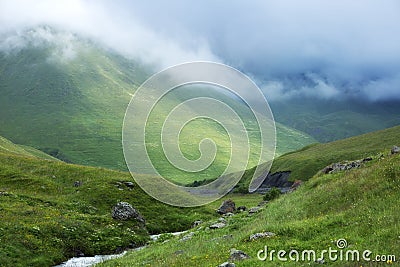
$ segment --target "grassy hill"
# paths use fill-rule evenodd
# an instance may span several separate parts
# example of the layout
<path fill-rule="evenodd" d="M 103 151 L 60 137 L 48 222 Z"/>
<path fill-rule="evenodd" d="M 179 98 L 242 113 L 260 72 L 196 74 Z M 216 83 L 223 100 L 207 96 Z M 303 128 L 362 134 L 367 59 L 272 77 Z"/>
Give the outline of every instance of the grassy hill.
<path fill-rule="evenodd" d="M 51 156 L 41 151 L 31 147 L 22 145 L 18 145 L 13 143 L 7 139 L 3 137 L 0 136 L 0 152 L 3 153 L 9 153 L 18 155 L 22 156 L 35 157 L 43 159 L 58 161 L 58 159 Z"/>
<path fill-rule="evenodd" d="M 121 143 L 122 124 L 126 108 L 132 95 L 140 84 L 153 73 L 151 69 L 138 61 L 127 59 L 91 41 L 70 33 L 63 32 L 47 27 L 40 27 L 14 35 L 0 36 L 1 47 L 15 39 L 15 48 L 2 49 L 0 53 L 0 134 L 15 143 L 27 145 L 45 152 L 64 161 L 83 165 L 96 166 L 119 170 L 126 170 Z M 191 130 L 185 131 L 182 140 L 182 149 L 187 156 L 193 158 L 199 155 L 197 150 L 199 138 L 212 136 L 221 149 L 217 155 L 215 167 L 201 173 L 195 179 L 200 180 L 204 177 L 217 177 L 229 159 L 227 135 L 214 123 L 204 121 L 191 124 Z M 148 124 L 150 125 L 147 145 L 161 172 L 169 173 L 176 172 L 171 179 L 178 183 L 192 182 L 194 177 L 175 170 L 162 160 L 161 149 L 158 140 L 160 136 L 154 136 L 166 111 L 165 107 L 169 108 L 186 97 L 194 96 L 200 92 L 189 90 L 186 94 L 172 95 L 165 101 L 165 106 L 156 110 Z M 300 148 L 308 144 L 316 142 L 311 136 L 288 127 L 278 124 L 277 129 L 277 151 L 278 155 Z M 222 94 L 211 94 L 231 102 L 237 102 Z M 249 124 L 251 116 L 244 114 L 244 123 Z M 251 143 L 256 145 L 257 133 L 252 138 Z M 250 167 L 259 163 L 250 160 Z M 238 108 L 244 110 L 243 105 L 236 104 Z"/>
<path fill-rule="evenodd" d="M 236 266 L 321 266 L 312 259 L 296 262 L 288 258 L 289 251 L 296 250 L 301 254 L 303 250 L 315 250 L 318 259 L 324 249 L 342 251 L 344 256 L 350 250 L 359 250 L 361 261 L 349 261 L 332 260 L 325 254 L 324 265 L 333 266 L 379 266 L 383 265 L 398 266 L 400 239 L 400 216 L 398 210 L 400 183 L 400 154 L 371 161 L 361 168 L 331 174 L 314 176 L 293 193 L 283 195 L 279 198 L 268 203 L 266 207 L 250 217 L 246 211 L 227 218 L 227 227 L 214 230 L 207 228 L 213 221 L 207 222 L 192 230 L 193 234 L 192 238 L 186 241 L 178 240 L 182 237 L 171 237 L 169 242 L 156 242 L 141 250 L 128 252 L 126 256 L 100 264 L 102 266 L 216 266 L 229 260 L 230 249 L 235 248 L 243 251 L 249 255 L 250 259 L 235 262 Z M 395 255 L 397 261 L 377 263 L 364 261 L 361 254 L 366 250 L 371 250 L 370 259 L 375 260 L 376 255 Z M 268 256 L 265 262 L 257 259 L 258 251 L 263 250 L 267 245 L 269 253 L 275 249 L 274 259 L 271 263 Z M 249 241 L 250 236 L 262 232 L 273 232 L 276 236 Z M 279 261 L 276 252 L 285 249 L 287 262 Z M 348 244 L 346 248 L 338 249 L 336 242 L 344 238 Z M 380 139 L 375 139 L 371 141 L 377 149 Z M 386 155 L 389 150 L 380 151 Z M 382 150 L 386 147 L 383 143 Z"/>
<path fill-rule="evenodd" d="M 149 238 L 149 233 L 158 233 L 183 230 L 189 228 L 192 222 L 200 218 L 211 218 L 216 216 L 215 211 L 208 207 L 186 209 L 169 206 L 155 200 L 142 191 L 134 182 L 129 173 L 98 168 L 67 164 L 61 161 L 42 159 L 33 156 L 15 152 L 19 147 L 10 153 L 11 145 L 7 141 L 8 146 L 7 151 L 0 151 L 0 266 L 52 266 L 65 260 L 81 252 L 87 255 L 113 253 L 116 249 L 144 244 Z M 146 219 L 146 229 L 134 221 L 117 221 L 111 218 L 111 209 L 118 201 L 126 201 L 133 205 Z M 126 186 L 125 182 L 133 182 L 133 188 Z"/>
<path fill-rule="evenodd" d="M 379 131 L 353 137 L 328 143 L 309 145 L 298 151 L 288 153 L 277 158 L 272 165 L 271 172 L 284 171 L 291 171 L 290 179 L 293 180 L 298 179 L 303 180 L 307 180 L 328 165 L 332 163 L 347 160 L 355 160 L 364 158 L 369 156 L 373 156 L 385 149 L 389 149 L 394 145 L 399 144 L 400 140 L 400 126 L 394 127 Z"/>

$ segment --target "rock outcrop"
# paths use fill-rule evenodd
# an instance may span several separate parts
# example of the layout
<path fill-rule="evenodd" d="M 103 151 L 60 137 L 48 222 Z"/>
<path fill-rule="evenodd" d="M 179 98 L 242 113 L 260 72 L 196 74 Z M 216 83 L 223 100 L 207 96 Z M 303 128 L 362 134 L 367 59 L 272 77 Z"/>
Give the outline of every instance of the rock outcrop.
<path fill-rule="evenodd" d="M 221 214 L 232 213 L 236 211 L 236 209 L 235 202 L 233 200 L 229 199 L 230 200 L 225 200 L 217 210 L 217 213 Z"/>
<path fill-rule="evenodd" d="M 391 150 L 391 154 L 393 155 L 394 154 L 400 153 L 400 148 L 397 146 L 393 146 Z"/>
<path fill-rule="evenodd" d="M 126 202 L 118 202 L 112 209 L 112 218 L 116 219 L 117 220 L 128 220 L 133 219 L 144 225 L 145 224 L 145 220 L 143 217 L 133 206 Z"/>

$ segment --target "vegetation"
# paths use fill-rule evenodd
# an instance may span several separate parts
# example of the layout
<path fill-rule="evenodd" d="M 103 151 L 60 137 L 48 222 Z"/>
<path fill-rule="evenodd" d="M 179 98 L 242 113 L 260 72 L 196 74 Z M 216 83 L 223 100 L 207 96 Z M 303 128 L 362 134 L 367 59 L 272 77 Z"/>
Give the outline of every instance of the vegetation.
<path fill-rule="evenodd" d="M 139 85 L 153 73 L 150 68 L 137 61 L 127 59 L 94 43 L 75 35 L 68 39 L 68 46 L 72 47 L 75 55 L 68 57 L 63 56 L 62 50 L 57 43 L 29 38 L 40 38 L 35 28 L 31 37 L 28 32 L 23 37 L 32 43 L 25 47 L 7 52 L 0 52 L 0 74 L 2 78 L 0 82 L 0 135 L 4 136 L 15 143 L 27 145 L 36 148 L 64 161 L 83 165 L 96 166 L 126 171 L 121 142 L 121 129 L 126 108 L 133 94 Z M 160 144 L 160 128 L 165 117 L 173 106 L 188 98 L 200 95 L 206 91 L 207 95 L 228 101 L 238 110 L 251 133 L 252 155 L 248 168 L 259 163 L 254 160 L 257 156 L 257 141 L 260 137 L 255 130 L 248 111 L 244 105 L 226 95 L 205 89 L 201 92 L 189 87 L 184 90 L 178 90 L 164 99 L 152 113 L 147 127 L 146 142 L 150 155 L 160 172 L 168 175 L 173 182 L 180 184 L 186 184 L 205 179 L 217 177 L 227 164 L 230 146 L 229 137 L 217 123 L 205 120 L 196 120 L 183 129 L 180 141 L 183 153 L 192 160 L 200 155 L 196 149 L 201 138 L 212 137 L 218 146 L 218 153 L 214 164 L 206 171 L 195 177 L 175 169 L 164 160 Z M 317 141 L 308 135 L 277 123 L 277 155 L 297 149 Z M 45 27 L 40 31 L 46 31 L 47 36 L 63 36 L 64 33 Z"/>
<path fill-rule="evenodd" d="M 142 191 L 135 183 L 133 189 L 125 186 L 124 182 L 134 182 L 132 178 L 129 173 L 69 164 L 54 160 L 43 160 L 31 156 L 19 155 L 9 151 L 5 152 L 1 151 L 0 156 L 0 244 L 0 266 L 51 266 L 77 254 L 82 252 L 86 255 L 103 254 L 113 253 L 118 249 L 145 244 L 149 238 L 149 234 L 178 231 L 189 228 L 192 222 L 200 218 L 212 218 L 216 216 L 215 211 L 208 207 L 194 208 L 190 209 L 173 207 L 166 205 L 155 200 Z M 111 209 L 118 201 L 126 201 L 133 205 L 146 218 L 146 230 L 133 221 L 117 221 L 111 218 Z M 81 182 L 76 186 L 75 181 Z"/>
<path fill-rule="evenodd" d="M 270 189 L 272 190 L 267 191 L 263 197 L 263 200 L 268 201 L 269 201 L 273 200 L 277 198 L 282 194 L 279 188 L 274 187 L 272 188 Z"/>
<path fill-rule="evenodd" d="M 349 249 L 362 251 L 367 250 L 372 251 L 371 259 L 378 254 L 383 255 L 396 255 L 398 260 L 400 217 L 398 210 L 400 182 L 400 155 L 393 155 L 380 160 L 375 160 L 368 163 L 362 168 L 327 175 L 318 174 L 298 188 L 295 192 L 283 195 L 279 198 L 268 203 L 267 207 L 252 216 L 248 216 L 246 212 L 237 214 L 227 219 L 228 224 L 225 228 L 214 230 L 204 228 L 212 222 L 204 223 L 198 231 L 194 231 L 193 238 L 184 242 L 179 241 L 179 237 L 171 238 L 170 242 L 151 244 L 146 248 L 139 251 L 131 251 L 124 257 L 100 264 L 100 266 L 217 266 L 222 263 L 228 261 L 230 248 L 240 249 L 252 258 L 235 263 L 239 266 L 318 266 L 319 264 L 312 261 L 300 262 L 288 261 L 283 263 L 274 258 L 274 262 L 262 262 L 257 259 L 257 252 L 267 246 L 269 250 L 284 250 L 288 251 L 295 249 L 299 251 L 313 249 L 320 255 L 321 251 L 328 248 L 337 249 L 336 241 L 343 238 L 347 240 L 348 248 L 343 249 L 344 253 Z M 274 237 L 257 239 L 249 242 L 250 235 L 266 231 L 276 233 Z M 331 261 L 325 256 L 325 264 L 332 266 L 354 266 L 354 262 Z M 356 266 L 368 266 L 368 262 L 361 260 Z M 382 153 L 387 154 L 388 149 Z"/>
<path fill-rule="evenodd" d="M 345 160 L 353 160 L 362 159 L 371 156 L 379 156 L 382 152 L 383 149 L 390 149 L 393 145 L 398 143 L 400 139 L 400 126 L 394 127 L 379 131 L 332 142 L 328 143 L 309 145 L 300 150 L 288 153 L 275 159 L 271 169 L 272 172 L 283 171 L 291 171 L 290 179 L 293 181 L 297 179 L 302 180 L 307 180 L 328 165 L 335 162 L 339 162 Z"/>

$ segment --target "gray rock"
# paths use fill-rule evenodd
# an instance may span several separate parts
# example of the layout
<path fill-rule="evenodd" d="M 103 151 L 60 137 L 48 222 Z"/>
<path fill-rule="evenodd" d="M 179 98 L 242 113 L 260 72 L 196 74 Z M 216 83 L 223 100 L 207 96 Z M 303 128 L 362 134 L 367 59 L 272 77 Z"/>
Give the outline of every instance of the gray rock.
<path fill-rule="evenodd" d="M 223 217 L 230 217 L 234 216 L 234 213 L 229 212 L 224 214 L 223 213 Z"/>
<path fill-rule="evenodd" d="M 83 185 L 83 182 L 81 181 L 75 181 L 74 183 L 74 187 L 79 187 Z"/>
<path fill-rule="evenodd" d="M 124 185 L 131 189 L 133 189 L 135 185 L 133 184 L 135 183 L 127 181 L 123 183 L 126 184 Z"/>
<path fill-rule="evenodd" d="M 395 154 L 400 153 L 400 148 L 397 146 L 393 146 L 391 150 L 391 154 Z"/>
<path fill-rule="evenodd" d="M 251 214 L 257 213 L 260 209 L 260 207 L 256 206 L 258 207 L 253 207 L 249 209 L 248 213 Z"/>
<path fill-rule="evenodd" d="M 237 209 L 237 211 L 242 212 L 242 211 L 246 211 L 248 209 L 244 206 L 239 206 Z"/>
<path fill-rule="evenodd" d="M 221 214 L 225 214 L 229 212 L 233 213 L 234 212 L 236 211 L 235 202 L 229 199 L 230 200 L 225 200 L 217 210 L 217 213 Z"/>
<path fill-rule="evenodd" d="M 255 239 L 263 238 L 267 237 L 267 238 L 275 236 L 275 234 L 271 232 L 265 232 L 261 233 L 256 233 L 251 235 L 249 239 L 251 240 L 249 241 L 257 240 Z"/>
<path fill-rule="evenodd" d="M 218 219 L 218 222 L 226 223 L 226 222 L 225 218 L 221 217 Z"/>
<path fill-rule="evenodd" d="M 225 262 L 221 264 L 217 267 L 234 267 L 237 266 L 233 263 L 227 262 Z"/>
<path fill-rule="evenodd" d="M 133 219 L 137 220 L 140 224 L 145 224 L 145 220 L 142 216 L 133 206 L 126 202 L 118 202 L 112 209 L 112 218 L 116 219 L 117 220 L 128 220 Z"/>
<path fill-rule="evenodd" d="M 229 260 L 233 260 L 235 261 L 242 260 L 250 258 L 251 257 L 244 252 L 240 250 L 234 249 L 236 248 L 232 248 L 230 252 L 230 255 Z"/>
<path fill-rule="evenodd" d="M 193 222 L 191 226 L 191 228 L 197 227 L 198 226 L 204 222 L 200 220 L 197 220 Z"/>
<path fill-rule="evenodd" d="M 185 241 L 189 240 L 193 237 L 194 233 L 195 232 L 189 232 L 191 233 L 187 234 L 180 239 L 180 241 Z"/>
<path fill-rule="evenodd" d="M 218 229 L 222 228 L 226 226 L 226 223 L 222 222 L 218 222 L 216 223 L 215 223 L 209 226 L 211 227 L 208 228 L 213 229 Z"/>

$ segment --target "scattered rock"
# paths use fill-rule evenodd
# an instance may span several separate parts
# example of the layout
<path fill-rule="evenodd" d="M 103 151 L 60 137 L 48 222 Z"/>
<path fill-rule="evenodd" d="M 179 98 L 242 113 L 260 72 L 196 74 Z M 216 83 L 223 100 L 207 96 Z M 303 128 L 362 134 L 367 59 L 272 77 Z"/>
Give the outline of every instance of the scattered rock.
<path fill-rule="evenodd" d="M 193 237 L 194 233 L 195 232 L 189 232 L 191 233 L 187 234 L 180 239 L 180 241 L 185 241 L 189 240 Z"/>
<path fill-rule="evenodd" d="M 244 206 L 239 206 L 237 209 L 237 211 L 242 212 L 247 210 L 248 209 Z"/>
<path fill-rule="evenodd" d="M 118 202 L 112 209 L 112 218 L 113 218 L 117 220 L 125 220 L 134 219 L 143 224 L 145 224 L 145 220 L 141 215 L 133 206 L 126 202 Z"/>
<path fill-rule="evenodd" d="M 193 222 L 191 226 L 191 228 L 194 228 L 198 226 L 204 222 L 200 220 L 197 220 Z"/>
<path fill-rule="evenodd" d="M 269 238 L 275 236 L 275 234 L 271 232 L 265 232 L 261 233 L 257 233 L 250 236 L 249 240 L 251 241 L 261 238 L 265 238 L 265 237 Z"/>
<path fill-rule="evenodd" d="M 235 202 L 234 201 L 229 199 L 230 200 L 225 200 L 217 210 L 217 213 L 221 214 L 225 214 L 229 212 L 232 213 L 236 211 L 235 204 Z"/>
<path fill-rule="evenodd" d="M 240 250 L 238 250 L 234 248 L 232 248 L 230 252 L 230 255 L 229 260 L 234 260 L 234 261 L 238 260 L 242 260 L 250 258 L 247 254 Z"/>
<path fill-rule="evenodd" d="M 209 226 L 211 227 L 208 228 L 213 229 L 218 229 L 222 228 L 226 226 L 226 223 L 222 222 L 218 222 L 216 223 L 215 223 Z"/>
<path fill-rule="evenodd" d="M 397 146 L 393 146 L 391 150 L 391 154 L 395 154 L 400 153 L 400 148 Z"/>
<path fill-rule="evenodd" d="M 75 181 L 74 183 L 74 187 L 79 187 L 83 185 L 83 182 L 81 181 Z"/>
<path fill-rule="evenodd" d="M 125 186 L 126 186 L 131 189 L 135 188 L 133 187 L 135 186 L 133 182 L 126 181 L 124 182 Z"/>
<path fill-rule="evenodd" d="M 372 161 L 372 157 L 368 157 L 366 158 L 365 158 L 361 161 L 364 162 Z"/>
<path fill-rule="evenodd" d="M 221 217 L 218 219 L 218 222 L 226 223 L 226 222 L 225 218 Z"/>
<path fill-rule="evenodd" d="M 260 209 L 260 208 L 258 205 L 257 207 L 253 207 L 249 209 L 248 213 L 251 214 L 257 213 Z"/>
<path fill-rule="evenodd" d="M 230 217 L 234 216 L 234 213 L 229 212 L 225 214 L 222 215 L 225 217 Z"/>
<path fill-rule="evenodd" d="M 326 167 L 322 170 L 322 173 L 327 174 L 333 173 L 339 171 L 349 170 L 354 168 L 358 168 L 361 167 L 362 163 L 367 162 L 372 160 L 372 158 L 370 157 L 368 157 L 361 160 L 350 161 L 346 161 L 342 163 L 340 162 L 336 163 L 332 163 L 332 164 Z"/>
<path fill-rule="evenodd" d="M 0 196 L 9 196 L 9 193 L 5 191 L 0 191 Z"/>
<path fill-rule="evenodd" d="M 325 260 L 324 262 L 324 259 L 318 259 L 317 258 L 316 263 L 320 264 L 324 264 Z"/>
<path fill-rule="evenodd" d="M 217 267 L 234 267 L 237 266 L 233 263 L 227 262 L 225 262 L 221 264 Z"/>

